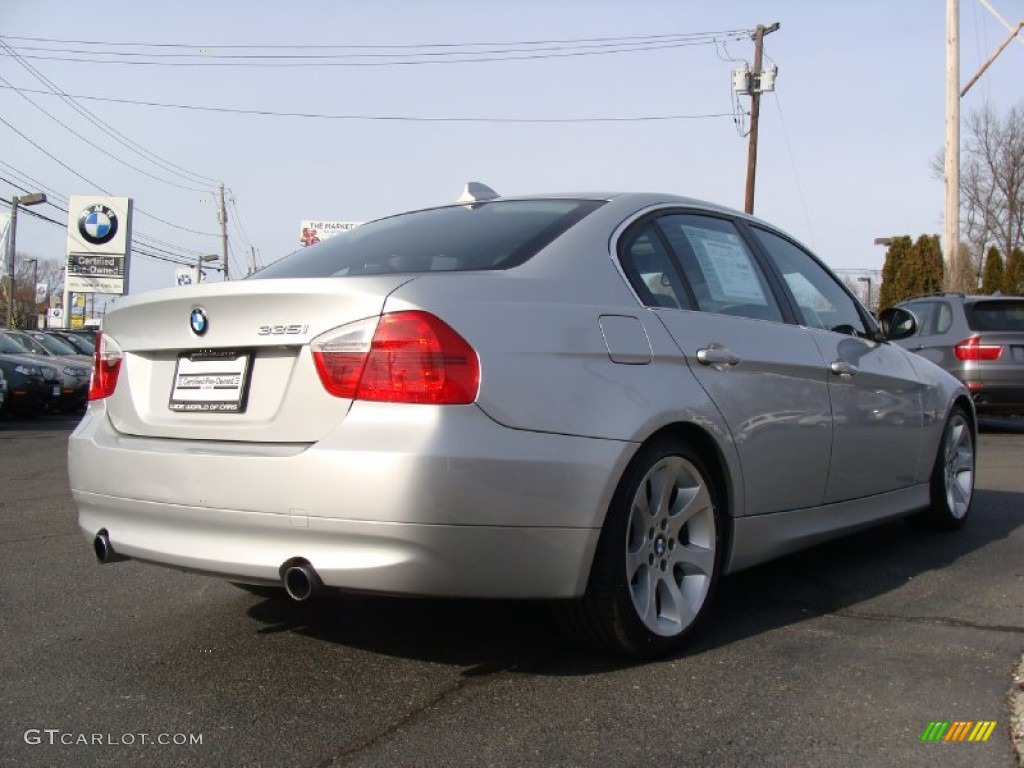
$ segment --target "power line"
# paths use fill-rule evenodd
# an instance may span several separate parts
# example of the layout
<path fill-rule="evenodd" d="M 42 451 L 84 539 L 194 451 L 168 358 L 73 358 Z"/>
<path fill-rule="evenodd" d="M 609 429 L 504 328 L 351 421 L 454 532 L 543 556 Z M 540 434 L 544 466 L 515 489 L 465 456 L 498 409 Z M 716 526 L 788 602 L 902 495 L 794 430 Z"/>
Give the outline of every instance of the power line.
<path fill-rule="evenodd" d="M 112 194 L 94 181 L 92 181 L 78 172 L 39 145 L 33 140 L 16 128 L 0 115 L 0 121 L 9 128 L 52 160 L 60 165 L 75 176 L 108 195 Z"/>
<path fill-rule="evenodd" d="M 5 35 L 5 39 L 31 42 L 76 45 L 169 49 L 187 49 L 205 52 L 216 50 L 393 50 L 413 51 L 425 49 L 463 49 L 492 48 L 498 46 L 534 47 L 541 46 L 578 46 L 595 43 L 612 43 L 621 44 L 650 42 L 732 38 L 737 39 L 748 37 L 752 31 L 748 29 L 731 29 L 715 31 L 667 33 L 641 35 L 509 41 L 489 41 L 446 43 L 378 44 L 257 44 L 166 43 L 148 42 L 80 40 Z"/>
<path fill-rule="evenodd" d="M 667 47 L 683 47 L 707 45 L 718 45 L 718 37 L 699 38 L 651 39 L 631 42 L 591 43 L 570 46 L 512 47 L 507 48 L 428 51 L 404 54 L 384 52 L 313 54 L 279 54 L 245 53 L 223 54 L 206 51 L 195 53 L 155 53 L 147 51 L 103 51 L 74 48 L 63 48 L 28 46 L 10 46 L 10 50 L 19 52 L 32 51 L 39 53 L 62 53 L 84 55 L 96 57 L 145 58 L 160 60 L 173 59 L 198 59 L 207 63 L 231 61 L 238 63 L 256 63 L 260 61 L 317 64 L 342 59 L 401 59 L 413 63 L 421 59 L 423 63 L 429 63 L 433 59 L 474 56 L 500 56 L 523 53 L 528 54 L 571 52 L 598 54 L 628 52 L 632 50 L 647 50 L 648 46 Z M 96 63 L 132 63 L 127 62 L 92 59 Z M 173 63 L 185 64 L 190 62 L 178 61 Z"/>
<path fill-rule="evenodd" d="M 191 260 L 187 261 L 172 258 L 149 251 L 148 248 L 133 245 L 132 252 L 150 258 L 176 264 L 183 266 L 192 266 L 193 262 Z M 65 228 L 65 224 L 29 208 L 26 208 L 20 212 L 54 225 Z"/>
<path fill-rule="evenodd" d="M 106 156 L 120 163 L 125 166 L 159 182 L 181 189 L 204 193 L 210 190 L 196 187 L 189 187 L 155 175 L 126 161 L 110 152 L 76 131 L 32 100 L 30 97 L 14 88 L 9 81 L 0 76 L 0 82 L 4 83 L 15 91 L 30 104 L 73 135 Z"/>
<path fill-rule="evenodd" d="M 137 229 L 133 229 L 133 240 L 140 240 L 150 248 L 174 255 L 178 255 L 187 258 L 204 253 L 162 240 Z M 21 172 L 6 162 L 0 161 L 0 163 L 26 179 L 36 190 L 41 189 L 46 191 L 66 205 L 69 201 L 67 197 Z M 30 192 L 29 188 L 0 176 L 0 180 L 23 192 Z M 69 209 L 58 204 L 48 198 L 47 204 L 66 215 L 70 215 Z"/>
<path fill-rule="evenodd" d="M 15 53 L 14 56 L 18 63 L 36 79 L 48 88 L 50 93 L 58 96 L 73 109 L 113 139 L 137 155 L 160 167 L 164 170 L 185 179 L 191 183 L 216 182 L 216 180 L 188 170 L 158 155 L 132 140 L 76 102 L 52 81 Z M 0 37 L 0 47 L 11 50 L 13 49 Z"/>
<path fill-rule="evenodd" d="M 270 110 L 248 109 L 169 103 L 76 94 L 73 98 L 80 99 L 162 108 L 260 116 L 360 121 L 410 122 L 459 123 L 566 124 L 589 123 L 624 123 L 686 120 L 733 117 L 733 112 L 613 117 L 545 118 L 509 118 L 422 116 L 396 115 L 391 116 L 375 115 L 352 115 L 296 112 L 282 112 Z M 45 95 L 54 95 L 38 89 L 14 88 L 29 93 Z M 12 88 L 0 84 L 0 89 Z"/>
<path fill-rule="evenodd" d="M 0 121 L 39 150 L 74 175 L 108 195 L 112 194 L 106 189 L 79 173 L 35 142 L 0 116 Z M 135 211 L 140 214 L 173 228 L 199 235 L 216 237 L 220 235 L 214 233 L 204 232 L 170 222 L 135 205 Z"/>
<path fill-rule="evenodd" d="M 233 214 L 231 221 L 241 235 L 241 239 L 244 240 L 249 249 L 253 248 L 254 244 L 248 236 L 240 217 L 236 199 L 233 190 L 228 189 L 228 202 L 232 208 Z"/>
<path fill-rule="evenodd" d="M 539 60 L 631 53 L 675 49 L 697 45 L 711 45 L 710 41 L 704 43 L 677 43 L 659 44 L 594 51 L 579 51 L 532 54 L 517 56 L 473 56 L 457 59 L 425 60 L 365 61 L 228 61 L 212 60 L 169 62 L 163 61 L 107 60 L 75 56 L 52 56 L 33 54 L 19 54 L 24 58 L 36 60 L 129 66 L 176 67 L 257 67 L 264 68 L 327 67 L 354 67 L 427 66 Z"/>

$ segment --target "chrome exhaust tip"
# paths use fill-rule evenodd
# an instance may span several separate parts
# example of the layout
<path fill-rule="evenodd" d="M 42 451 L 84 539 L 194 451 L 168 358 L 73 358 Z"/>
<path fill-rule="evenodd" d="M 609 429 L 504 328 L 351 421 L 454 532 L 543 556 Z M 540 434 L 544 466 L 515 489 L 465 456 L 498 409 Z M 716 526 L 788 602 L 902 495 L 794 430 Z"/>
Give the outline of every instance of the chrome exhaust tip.
<path fill-rule="evenodd" d="M 107 529 L 101 529 L 97 533 L 93 540 L 93 549 L 98 562 L 102 564 L 129 560 L 129 557 L 116 553 L 110 541 Z"/>
<path fill-rule="evenodd" d="M 313 567 L 305 560 L 295 559 L 282 566 L 283 581 L 286 592 L 291 599 L 297 602 L 304 602 L 316 595 L 323 587 L 321 580 Z"/>

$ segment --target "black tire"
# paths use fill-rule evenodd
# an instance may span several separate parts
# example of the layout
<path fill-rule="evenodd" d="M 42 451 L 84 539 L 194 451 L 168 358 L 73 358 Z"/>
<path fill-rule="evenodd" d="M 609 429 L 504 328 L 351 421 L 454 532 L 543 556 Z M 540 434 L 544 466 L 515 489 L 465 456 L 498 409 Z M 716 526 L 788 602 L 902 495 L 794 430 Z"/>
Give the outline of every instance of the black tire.
<path fill-rule="evenodd" d="M 721 496 L 704 461 L 689 445 L 676 440 L 658 439 L 642 447 L 626 469 L 614 495 L 597 546 L 584 598 L 552 604 L 561 629 L 579 644 L 602 653 L 650 659 L 676 651 L 705 614 L 711 602 L 721 569 L 723 543 Z"/>
<path fill-rule="evenodd" d="M 952 409 L 945 425 L 930 480 L 930 507 L 907 518 L 914 529 L 924 531 L 953 531 L 962 528 L 968 519 L 973 498 L 975 471 L 974 429 L 963 406 L 956 405 Z"/>

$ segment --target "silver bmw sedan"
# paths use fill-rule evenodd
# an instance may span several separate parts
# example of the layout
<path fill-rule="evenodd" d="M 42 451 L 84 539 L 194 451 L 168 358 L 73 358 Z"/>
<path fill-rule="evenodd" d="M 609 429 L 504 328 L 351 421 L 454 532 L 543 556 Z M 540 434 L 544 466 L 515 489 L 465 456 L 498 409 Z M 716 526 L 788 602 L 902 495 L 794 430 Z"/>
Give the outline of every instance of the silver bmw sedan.
<path fill-rule="evenodd" d="M 848 289 L 804 246 L 766 222 L 693 199 L 653 194 L 599 194 L 501 198 L 480 185 L 455 204 L 386 217 L 292 254 L 245 280 L 162 290 L 125 298 L 106 316 L 97 345 L 87 413 L 69 441 L 70 478 L 80 526 L 102 563 L 129 558 L 218 576 L 248 588 L 306 600 L 329 588 L 404 595 L 550 599 L 562 626 L 580 643 L 599 651 L 646 658 L 675 651 L 706 613 L 720 576 L 884 520 L 906 516 L 917 527 L 952 530 L 965 524 L 972 501 L 976 424 L 970 394 L 948 373 L 891 343 Z"/>

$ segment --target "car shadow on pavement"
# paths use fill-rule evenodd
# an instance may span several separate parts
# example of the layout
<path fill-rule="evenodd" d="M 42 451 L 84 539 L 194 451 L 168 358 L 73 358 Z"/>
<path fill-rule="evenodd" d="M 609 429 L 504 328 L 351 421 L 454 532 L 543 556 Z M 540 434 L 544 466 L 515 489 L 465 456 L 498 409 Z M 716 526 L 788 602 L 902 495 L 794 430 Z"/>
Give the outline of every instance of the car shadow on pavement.
<path fill-rule="evenodd" d="M 962 557 L 1006 537 L 1024 524 L 1024 494 L 979 490 L 971 520 L 963 530 L 952 534 L 918 534 L 902 521 L 891 522 L 721 579 L 716 600 L 703 624 L 676 659 L 697 655 L 745 638 L 846 609 L 899 588 L 930 571 L 943 568 Z M 398 598 L 332 594 L 308 603 L 294 603 L 285 599 L 261 599 L 248 610 L 262 633 L 291 632 L 380 654 L 464 667 L 463 676 L 472 677 L 506 671 L 565 676 L 607 672 L 635 665 L 635 661 L 599 657 L 575 647 L 561 636 L 547 606 L 544 602 Z"/>

